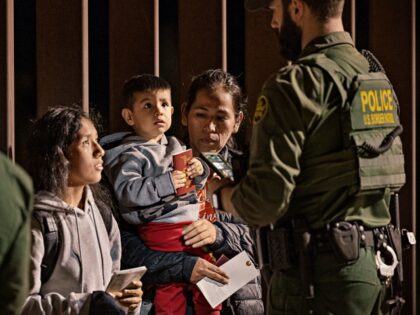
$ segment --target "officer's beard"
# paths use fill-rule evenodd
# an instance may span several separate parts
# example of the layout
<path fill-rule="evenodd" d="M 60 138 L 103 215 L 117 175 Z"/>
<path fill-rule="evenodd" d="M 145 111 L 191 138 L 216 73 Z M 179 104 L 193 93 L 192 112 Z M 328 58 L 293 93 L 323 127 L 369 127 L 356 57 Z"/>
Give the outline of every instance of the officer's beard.
<path fill-rule="evenodd" d="M 293 22 L 288 11 L 289 10 L 284 10 L 283 18 L 283 22 L 280 31 L 277 33 L 280 46 L 280 54 L 287 60 L 294 61 L 298 59 L 302 50 L 301 46 L 302 32 L 300 28 Z"/>

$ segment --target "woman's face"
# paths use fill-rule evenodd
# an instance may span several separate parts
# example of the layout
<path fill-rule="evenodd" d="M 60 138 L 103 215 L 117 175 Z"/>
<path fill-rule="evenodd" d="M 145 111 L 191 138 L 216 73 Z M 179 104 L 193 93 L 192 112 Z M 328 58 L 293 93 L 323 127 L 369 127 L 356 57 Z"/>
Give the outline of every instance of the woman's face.
<path fill-rule="evenodd" d="M 77 138 L 69 147 L 68 155 L 69 165 L 68 186 L 71 187 L 83 186 L 89 184 L 93 184 L 99 182 L 101 178 L 101 174 L 103 167 L 102 155 L 104 155 L 104 151 L 98 142 L 98 135 L 96 129 L 90 119 L 82 118 L 81 123 L 81 127 L 78 133 Z"/>
<path fill-rule="evenodd" d="M 236 116 L 232 95 L 227 92 L 221 86 L 213 90 L 203 89 L 198 91 L 196 95 L 195 101 L 191 106 L 188 113 L 184 107 L 182 111 L 182 124 L 188 128 L 189 141 L 194 153 L 197 155 L 202 152 L 219 152 L 226 144 L 231 136 L 238 131 L 241 122 L 243 118 L 243 112 Z"/>

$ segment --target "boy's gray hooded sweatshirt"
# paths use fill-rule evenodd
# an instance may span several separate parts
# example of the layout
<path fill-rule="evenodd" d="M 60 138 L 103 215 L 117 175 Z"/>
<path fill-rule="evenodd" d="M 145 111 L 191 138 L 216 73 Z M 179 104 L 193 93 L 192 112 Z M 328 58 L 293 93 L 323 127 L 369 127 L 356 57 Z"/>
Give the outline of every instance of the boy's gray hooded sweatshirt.
<path fill-rule="evenodd" d="M 148 222 L 173 223 L 197 220 L 199 211 L 198 198 L 196 192 L 176 197 L 171 175 L 172 169 L 172 158 L 174 154 L 184 151 L 185 147 L 177 138 L 163 136 L 160 143 L 145 140 L 130 132 L 118 132 L 102 138 L 100 142 L 106 151 L 104 158 L 104 172 L 112 187 L 119 205 L 118 209 L 124 220 L 135 225 Z M 194 178 L 193 182 L 197 189 L 202 189 L 210 172 L 209 167 L 203 162 L 204 173 Z"/>
<path fill-rule="evenodd" d="M 108 234 L 100 212 L 95 203 L 88 185 L 85 191 L 86 195 L 84 209 L 70 206 L 50 192 L 42 191 L 35 196 L 34 211 L 48 211 L 55 217 L 60 239 L 60 253 L 53 272 L 46 283 L 41 284 L 41 264 L 44 254 L 44 243 L 42 231 L 38 220 L 32 218 L 32 240 L 30 270 L 30 288 L 29 295 L 22 310 L 21 314 L 35 315 L 42 314 L 50 315 L 71 314 L 89 314 L 90 296 L 93 291 L 104 291 L 113 272 L 120 269 L 121 248 L 120 235 L 116 221 L 113 219 L 111 230 Z"/>

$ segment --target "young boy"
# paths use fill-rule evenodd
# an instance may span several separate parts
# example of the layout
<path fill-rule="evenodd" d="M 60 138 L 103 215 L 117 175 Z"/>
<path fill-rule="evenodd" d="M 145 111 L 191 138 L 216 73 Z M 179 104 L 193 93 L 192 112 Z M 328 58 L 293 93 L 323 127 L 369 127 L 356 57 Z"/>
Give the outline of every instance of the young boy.
<path fill-rule="evenodd" d="M 151 75 L 145 74 L 132 77 L 123 85 L 124 105 L 122 116 L 126 123 L 133 128 L 134 133 L 118 133 L 107 136 L 101 142 L 106 150 L 104 162 L 104 171 L 114 190 L 122 218 L 129 223 L 138 225 L 139 236 L 150 249 L 162 251 L 185 251 L 210 260 L 210 256 L 200 249 L 191 249 L 182 243 L 182 227 L 199 219 L 199 205 L 196 191 L 180 196 L 176 196 L 176 189 L 185 186 L 188 177 L 199 190 L 204 187 L 209 171 L 208 166 L 197 158 L 192 158 L 188 163 L 187 172 L 172 170 L 172 156 L 186 149 L 175 137 L 166 137 L 165 132 L 170 128 L 173 109 L 171 102 L 171 89 L 169 84 L 161 78 Z M 179 283 L 172 283 L 157 287 L 155 298 L 156 314 L 185 314 L 186 303 L 185 296 L 187 284 Z M 193 297 L 196 314 L 219 314 L 219 308 L 212 309 L 196 287 L 193 287 Z"/>

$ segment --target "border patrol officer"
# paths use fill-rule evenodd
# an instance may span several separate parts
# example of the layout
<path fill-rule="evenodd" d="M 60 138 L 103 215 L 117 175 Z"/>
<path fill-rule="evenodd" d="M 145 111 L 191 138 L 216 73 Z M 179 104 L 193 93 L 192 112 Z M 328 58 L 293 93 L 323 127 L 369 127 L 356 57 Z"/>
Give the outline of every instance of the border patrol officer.
<path fill-rule="evenodd" d="M 255 112 L 249 169 L 244 179 L 235 187 L 223 187 L 216 190 L 224 209 L 243 218 L 249 224 L 259 227 L 271 225 L 268 246 L 272 245 L 268 260 L 273 271 L 268 296 L 268 314 L 382 314 L 385 303 L 384 288 L 394 273 L 401 252 L 391 247 L 393 237 L 386 232 L 390 219 L 390 198 L 405 183 L 404 162 L 399 134 L 403 131 L 399 123 L 398 104 L 391 85 L 383 73 L 373 73 L 368 61 L 355 47 L 350 35 L 344 31 L 342 22 L 343 0 L 247 0 L 247 9 L 256 10 L 266 7 L 272 10 L 271 27 L 277 30 L 283 56 L 294 62 L 272 75 L 264 84 Z"/>
<path fill-rule="evenodd" d="M 31 214 L 33 202 L 33 190 L 32 181 L 23 169 L 12 163 L 4 154 L 0 153 L 0 281 L 1 285 L 0 288 L 1 314 L 10 315 L 18 314 L 27 296 L 29 285 L 29 273 L 30 231 Z"/>

